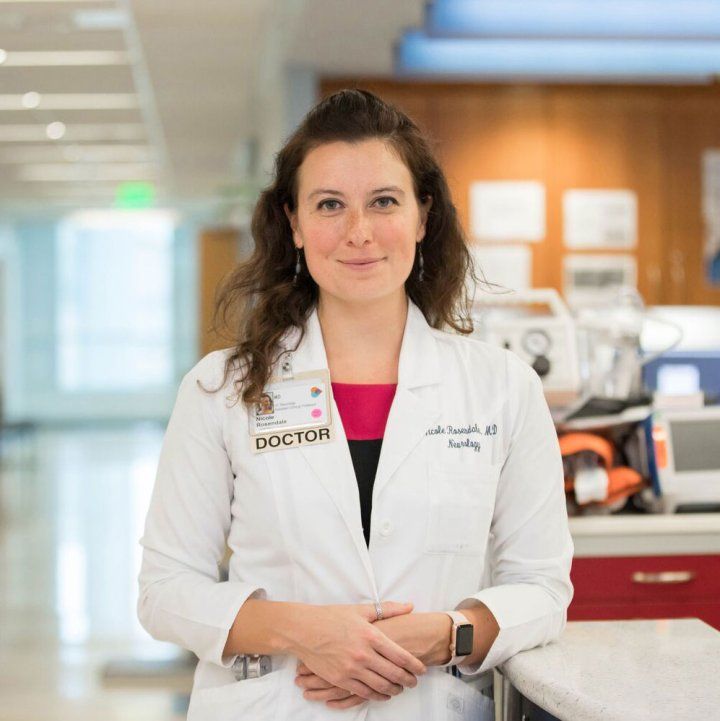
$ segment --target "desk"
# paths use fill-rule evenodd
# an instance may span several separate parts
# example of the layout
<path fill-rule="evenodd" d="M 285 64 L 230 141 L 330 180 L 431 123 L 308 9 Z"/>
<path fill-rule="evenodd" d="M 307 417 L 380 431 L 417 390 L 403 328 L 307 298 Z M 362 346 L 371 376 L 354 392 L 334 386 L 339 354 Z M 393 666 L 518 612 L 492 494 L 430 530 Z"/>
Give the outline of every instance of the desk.
<path fill-rule="evenodd" d="M 532 706 L 542 709 L 562 721 L 627 721 L 633 719 L 660 721 L 709 721 L 720 718 L 720 633 L 697 619 L 675 620 L 605 621 L 569 622 L 559 641 L 519 653 L 500 666 L 503 690 L 501 703 L 501 721 L 519 721 L 523 718 L 548 718 Z"/>
<path fill-rule="evenodd" d="M 574 558 L 590 557 L 704 554 L 720 554 L 720 513 L 698 514 L 626 514 L 599 516 L 582 516 L 569 518 L 569 525 L 575 548 Z"/>
<path fill-rule="evenodd" d="M 572 517 L 569 521 L 575 550 L 571 575 L 575 591 L 568 613 L 568 619 L 573 621 L 672 618 L 698 618 L 720 630 L 720 579 L 716 569 L 720 567 L 720 514 L 657 514 Z"/>

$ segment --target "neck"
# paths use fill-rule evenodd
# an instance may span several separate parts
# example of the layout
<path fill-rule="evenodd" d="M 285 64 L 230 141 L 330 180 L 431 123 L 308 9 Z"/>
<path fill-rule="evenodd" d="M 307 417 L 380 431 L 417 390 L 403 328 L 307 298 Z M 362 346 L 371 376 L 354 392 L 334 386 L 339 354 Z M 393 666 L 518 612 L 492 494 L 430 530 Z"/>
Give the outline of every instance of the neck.
<path fill-rule="evenodd" d="M 331 379 L 336 382 L 357 383 L 396 383 L 399 356 L 408 310 L 405 292 L 368 303 L 350 303 L 321 294 L 318 305 L 318 313 Z"/>

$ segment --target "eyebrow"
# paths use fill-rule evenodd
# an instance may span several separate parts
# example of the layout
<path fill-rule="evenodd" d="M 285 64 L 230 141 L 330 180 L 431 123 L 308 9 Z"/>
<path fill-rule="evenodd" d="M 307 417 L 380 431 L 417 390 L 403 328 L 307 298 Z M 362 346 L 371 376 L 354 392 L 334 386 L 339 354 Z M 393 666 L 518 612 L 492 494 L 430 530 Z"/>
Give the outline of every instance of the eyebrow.
<path fill-rule="evenodd" d="M 330 189 L 316 189 L 307 196 L 308 200 L 312 199 L 315 195 L 324 194 L 335 195 L 343 197 L 345 196 L 341 191 Z M 404 196 L 405 192 L 397 186 L 387 186 L 385 187 L 377 188 L 369 193 L 372 194 L 383 192 L 395 192 Z"/>

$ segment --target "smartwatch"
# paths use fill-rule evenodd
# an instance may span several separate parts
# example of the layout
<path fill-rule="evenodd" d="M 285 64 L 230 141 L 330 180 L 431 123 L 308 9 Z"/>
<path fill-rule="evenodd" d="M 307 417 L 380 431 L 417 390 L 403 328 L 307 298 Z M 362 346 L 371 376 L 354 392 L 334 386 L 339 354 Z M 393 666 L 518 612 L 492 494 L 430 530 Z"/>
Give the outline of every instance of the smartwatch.
<path fill-rule="evenodd" d="M 441 666 L 453 666 L 462 663 L 466 657 L 472 653 L 473 645 L 474 627 L 463 614 L 457 611 L 447 611 L 453 622 L 450 646 L 451 657 L 449 661 Z"/>

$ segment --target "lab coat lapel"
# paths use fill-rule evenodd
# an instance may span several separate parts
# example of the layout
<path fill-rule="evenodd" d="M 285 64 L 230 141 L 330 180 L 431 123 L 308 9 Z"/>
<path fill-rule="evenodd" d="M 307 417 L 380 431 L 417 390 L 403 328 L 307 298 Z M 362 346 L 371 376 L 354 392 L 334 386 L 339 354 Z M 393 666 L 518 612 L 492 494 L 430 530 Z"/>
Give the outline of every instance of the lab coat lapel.
<path fill-rule="evenodd" d="M 388 418 L 374 485 L 373 498 L 374 502 L 393 474 L 422 439 L 426 431 L 440 415 L 439 390 L 441 375 L 438 351 L 433 331 L 416 305 L 408 301 L 408 313 L 400 352 L 397 389 Z M 375 595 L 376 587 L 369 553 L 362 530 L 357 482 L 344 429 L 332 393 L 331 404 L 334 440 L 328 443 L 300 447 L 300 451 L 341 514 L 368 574 Z M 318 317 L 315 309 L 307 318 L 304 337 L 298 343 L 299 331 L 294 328 L 283 341 L 283 346 L 292 352 L 293 373 L 328 368 L 327 358 Z"/>
<path fill-rule="evenodd" d="M 422 312 L 414 303 L 409 302 L 407 320 L 400 352 L 397 389 L 388 418 L 374 485 L 373 498 L 374 503 L 397 469 L 423 438 L 427 430 L 440 415 L 439 392 L 441 373 L 436 339 Z"/>
<path fill-rule="evenodd" d="M 327 389 L 331 397 L 331 409 L 334 439 L 327 443 L 308 446 L 300 446 L 300 451 L 321 484 L 336 506 L 344 521 L 368 574 L 373 590 L 376 588 L 369 555 L 363 533 L 360 510 L 359 493 L 345 432 L 331 390 Z M 304 338 L 298 343 L 299 332 L 295 328 L 281 344 L 292 352 L 292 367 L 294 373 L 328 368 L 327 359 L 321 329 L 317 315 L 317 310 L 313 310 L 306 321 Z"/>

